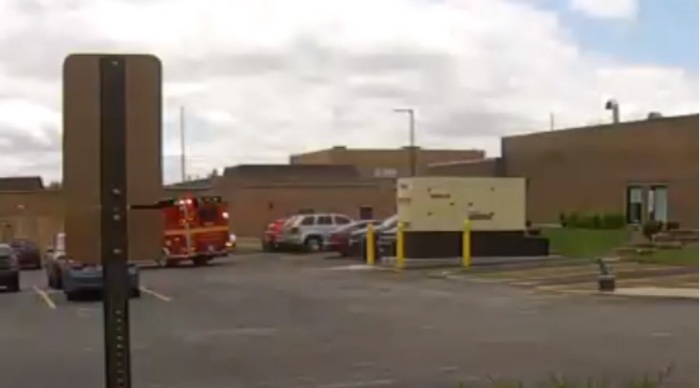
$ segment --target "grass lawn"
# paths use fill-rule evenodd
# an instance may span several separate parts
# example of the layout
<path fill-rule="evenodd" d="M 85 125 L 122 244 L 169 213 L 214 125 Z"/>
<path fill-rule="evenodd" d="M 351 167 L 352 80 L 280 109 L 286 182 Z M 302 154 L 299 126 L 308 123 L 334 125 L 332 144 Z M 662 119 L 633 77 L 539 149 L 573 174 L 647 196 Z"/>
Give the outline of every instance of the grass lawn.
<path fill-rule="evenodd" d="M 546 228 L 541 230 L 542 236 L 549 238 L 551 253 L 573 258 L 596 258 L 605 255 L 611 254 L 615 249 L 624 245 L 628 241 L 629 235 L 629 231 L 625 230 L 607 230 L 585 229 L 563 228 Z"/>
<path fill-rule="evenodd" d="M 636 257 L 636 261 L 645 263 L 664 264 L 673 265 L 698 266 L 699 255 L 698 246 L 696 243 L 691 245 L 687 245 L 679 249 L 674 249 L 656 250 L 652 255 Z"/>

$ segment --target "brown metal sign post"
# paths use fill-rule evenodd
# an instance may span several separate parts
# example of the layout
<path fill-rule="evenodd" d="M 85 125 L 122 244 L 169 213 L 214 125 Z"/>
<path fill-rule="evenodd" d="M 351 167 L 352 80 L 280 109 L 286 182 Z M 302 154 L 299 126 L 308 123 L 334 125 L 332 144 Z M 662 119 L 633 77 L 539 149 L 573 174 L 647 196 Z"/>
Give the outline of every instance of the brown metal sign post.
<path fill-rule="evenodd" d="M 67 57 L 64 64 L 64 194 L 66 198 L 66 217 L 65 226 L 68 256 L 77 261 L 102 265 L 105 347 L 106 388 L 131 388 L 129 320 L 129 297 L 133 286 L 128 276 L 129 261 L 153 259 L 160 253 L 161 225 L 153 214 L 130 213 L 130 203 L 155 203 L 162 189 L 161 152 L 161 65 L 157 58 L 144 55 L 124 55 L 78 54 Z"/>

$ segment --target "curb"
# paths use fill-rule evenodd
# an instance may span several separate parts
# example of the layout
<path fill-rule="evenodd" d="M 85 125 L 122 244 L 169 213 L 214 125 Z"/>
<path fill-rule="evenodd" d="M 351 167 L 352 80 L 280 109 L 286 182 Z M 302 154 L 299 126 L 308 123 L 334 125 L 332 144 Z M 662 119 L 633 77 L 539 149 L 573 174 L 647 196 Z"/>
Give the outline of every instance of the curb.
<path fill-rule="evenodd" d="M 569 289 L 565 289 L 549 286 L 542 286 L 530 287 L 514 284 L 507 281 L 493 280 L 487 280 L 471 277 L 465 277 L 450 275 L 444 276 L 431 276 L 431 278 L 440 278 L 453 281 L 471 282 L 485 284 L 504 284 L 522 288 L 527 288 L 538 292 L 568 295 L 616 298 L 647 300 L 672 300 L 695 301 L 700 300 L 699 296 L 667 295 L 641 294 L 637 295 L 613 292 L 603 292 L 595 290 Z"/>

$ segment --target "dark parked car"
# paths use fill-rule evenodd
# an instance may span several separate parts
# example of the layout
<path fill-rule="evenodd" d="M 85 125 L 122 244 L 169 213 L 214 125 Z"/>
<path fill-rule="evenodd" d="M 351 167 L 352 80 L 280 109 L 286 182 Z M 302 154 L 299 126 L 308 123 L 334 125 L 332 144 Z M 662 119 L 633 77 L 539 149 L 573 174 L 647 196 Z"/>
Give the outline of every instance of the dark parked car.
<path fill-rule="evenodd" d="M 371 224 L 377 226 L 382 222 L 379 220 L 360 220 L 334 230 L 327 235 L 323 245 L 326 250 L 337 252 L 342 256 L 349 256 L 351 252 L 350 249 L 350 238 L 352 233 L 358 230 L 366 230 L 368 225 Z"/>
<path fill-rule="evenodd" d="M 22 269 L 28 268 L 29 269 L 42 269 L 42 262 L 40 249 L 38 245 L 32 241 L 25 239 L 18 239 L 11 242 L 10 245 L 17 257 L 19 264 Z"/>
<path fill-rule="evenodd" d="M 12 248 L 6 244 L 0 244 L 0 287 L 4 287 L 11 292 L 18 292 L 20 289 L 20 270 L 17 257 Z"/>
<path fill-rule="evenodd" d="M 398 219 L 399 216 L 395 215 L 385 219 L 375 227 L 376 241 L 382 255 L 392 255 Z M 364 258 L 365 254 L 364 250 L 367 231 L 366 227 L 355 230 L 351 233 L 349 239 L 349 249 L 350 255 Z"/>

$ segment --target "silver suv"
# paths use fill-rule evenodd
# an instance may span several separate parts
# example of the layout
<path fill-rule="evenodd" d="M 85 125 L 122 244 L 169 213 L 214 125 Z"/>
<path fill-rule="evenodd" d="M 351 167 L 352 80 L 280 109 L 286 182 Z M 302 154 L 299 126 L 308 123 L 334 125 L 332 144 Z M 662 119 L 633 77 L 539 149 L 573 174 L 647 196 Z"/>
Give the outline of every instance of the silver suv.
<path fill-rule="evenodd" d="M 322 249 L 325 236 L 332 231 L 340 226 L 344 226 L 353 222 L 352 218 L 345 215 L 332 213 L 318 213 L 316 214 L 306 214 L 293 216 L 286 221 L 282 228 L 282 232 L 280 238 L 280 242 L 283 246 L 291 248 L 302 248 L 306 251 L 311 252 L 316 252 Z"/>

